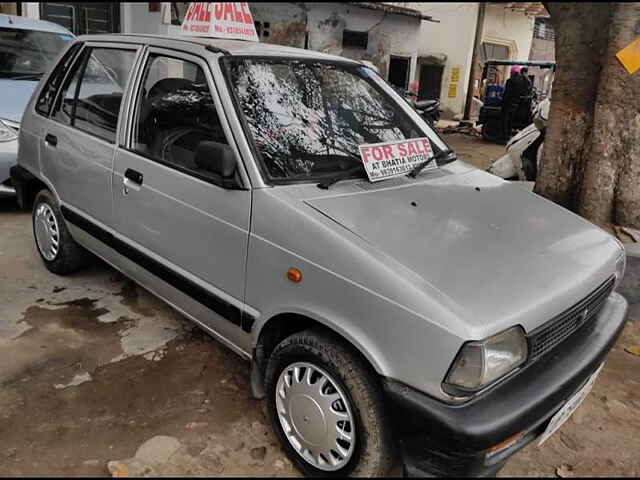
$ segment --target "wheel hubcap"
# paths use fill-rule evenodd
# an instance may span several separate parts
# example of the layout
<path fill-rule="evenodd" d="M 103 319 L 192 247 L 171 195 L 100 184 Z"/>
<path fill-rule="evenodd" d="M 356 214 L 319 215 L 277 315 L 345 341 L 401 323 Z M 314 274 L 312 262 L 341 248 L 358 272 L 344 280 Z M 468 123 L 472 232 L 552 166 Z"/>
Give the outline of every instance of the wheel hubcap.
<path fill-rule="evenodd" d="M 325 471 L 335 471 L 345 466 L 353 454 L 355 445 L 355 426 L 351 406 L 336 381 L 323 370 L 309 363 L 297 362 L 285 368 L 278 379 L 276 391 L 276 406 L 280 423 L 289 442 L 300 456 L 312 466 Z"/>
<path fill-rule="evenodd" d="M 37 245 L 40 252 L 46 260 L 51 261 L 55 258 L 59 250 L 59 240 L 60 240 L 58 224 L 52 209 L 47 203 L 40 203 L 36 209 L 34 221 L 34 227 Z"/>

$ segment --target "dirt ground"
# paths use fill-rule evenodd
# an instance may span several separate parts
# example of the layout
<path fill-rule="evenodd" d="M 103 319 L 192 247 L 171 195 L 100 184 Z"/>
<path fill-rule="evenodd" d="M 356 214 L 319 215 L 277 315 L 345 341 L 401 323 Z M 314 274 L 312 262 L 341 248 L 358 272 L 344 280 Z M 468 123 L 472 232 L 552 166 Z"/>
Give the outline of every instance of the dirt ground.
<path fill-rule="evenodd" d="M 263 410 L 264 403 L 248 398 L 248 365 L 146 291 L 97 260 L 89 269 L 67 277 L 55 277 L 44 268 L 34 248 L 29 214 L 18 211 L 12 200 L 0 200 L 0 476 L 108 476 L 108 461 L 127 460 L 110 464 L 115 473 L 143 474 L 145 462 L 125 459 L 149 459 L 155 455 L 163 457 L 162 465 L 145 473 L 176 476 L 299 476 L 283 454 L 269 428 Z M 532 444 L 514 456 L 501 475 L 528 476 L 555 476 L 559 467 L 564 475 L 640 476 L 640 358 L 624 351 L 625 347 L 640 345 L 640 318 L 629 322 L 622 337 L 610 355 L 592 393 L 573 417 L 541 447 Z M 504 148 L 457 134 L 448 138 L 464 160 L 485 167 L 486 157 L 502 155 Z"/>

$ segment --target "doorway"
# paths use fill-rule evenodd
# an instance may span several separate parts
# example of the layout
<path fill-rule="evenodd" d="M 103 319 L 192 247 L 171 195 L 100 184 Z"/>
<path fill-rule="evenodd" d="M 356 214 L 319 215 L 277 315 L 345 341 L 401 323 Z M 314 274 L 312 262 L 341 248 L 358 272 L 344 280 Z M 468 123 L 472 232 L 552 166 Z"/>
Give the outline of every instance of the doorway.
<path fill-rule="evenodd" d="M 431 99 L 440 99 L 441 92 L 442 78 L 444 67 L 440 65 L 432 65 L 428 64 L 426 65 L 421 65 L 419 83 L 418 100 Z"/>
<path fill-rule="evenodd" d="M 89 34 L 112 33 L 120 33 L 120 4 L 116 2 L 107 3 L 79 2 L 77 3 L 40 3 L 40 19 L 47 20 L 53 22 L 66 28 L 77 35 Z"/>
<path fill-rule="evenodd" d="M 406 90 L 408 86 L 410 59 L 409 57 L 401 57 L 391 56 L 390 58 L 388 76 L 388 82 L 395 87 Z"/>

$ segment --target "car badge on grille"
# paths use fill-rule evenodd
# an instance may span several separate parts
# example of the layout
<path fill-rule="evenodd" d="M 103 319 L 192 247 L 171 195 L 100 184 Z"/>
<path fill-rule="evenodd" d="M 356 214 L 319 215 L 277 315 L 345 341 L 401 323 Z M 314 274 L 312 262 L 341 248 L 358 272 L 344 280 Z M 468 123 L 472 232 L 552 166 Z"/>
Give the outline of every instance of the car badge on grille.
<path fill-rule="evenodd" d="M 580 313 L 579 318 L 579 323 L 581 323 L 585 321 L 589 313 L 589 309 L 587 308 L 586 308 Z"/>

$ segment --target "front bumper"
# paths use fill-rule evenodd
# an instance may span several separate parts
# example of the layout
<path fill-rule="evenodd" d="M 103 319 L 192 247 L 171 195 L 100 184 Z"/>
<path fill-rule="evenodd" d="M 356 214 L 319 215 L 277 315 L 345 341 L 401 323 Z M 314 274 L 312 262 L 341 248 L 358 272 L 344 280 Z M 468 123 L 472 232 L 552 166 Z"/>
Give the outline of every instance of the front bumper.
<path fill-rule="evenodd" d="M 493 388 L 464 404 L 446 404 L 396 381 L 384 379 L 384 391 L 402 451 L 405 476 L 485 476 L 497 473 L 509 457 L 543 432 L 551 418 L 575 392 L 579 390 L 600 365 L 624 328 L 628 303 L 622 296 L 614 292 L 609 297 L 597 317 L 577 331 L 545 356 L 536 361 Z M 487 455 L 486 450 L 523 431 L 525 432 L 514 444 L 492 456 Z"/>

